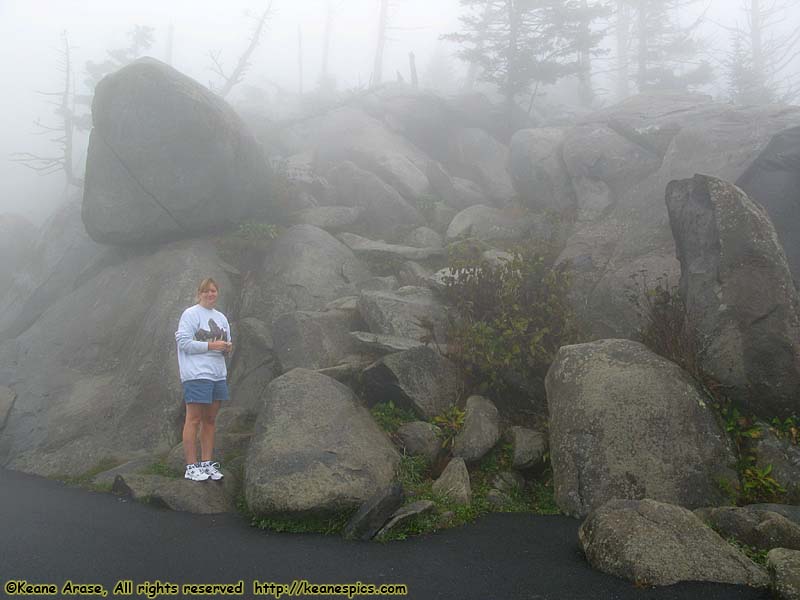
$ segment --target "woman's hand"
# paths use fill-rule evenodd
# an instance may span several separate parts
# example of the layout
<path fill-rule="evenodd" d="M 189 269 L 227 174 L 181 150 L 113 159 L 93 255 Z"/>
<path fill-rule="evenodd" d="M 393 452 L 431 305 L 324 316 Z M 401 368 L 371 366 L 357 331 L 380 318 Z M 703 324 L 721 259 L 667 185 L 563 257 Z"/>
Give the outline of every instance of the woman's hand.
<path fill-rule="evenodd" d="M 229 352 L 232 347 L 232 344 L 228 342 L 220 340 L 214 341 L 208 341 L 208 351 L 214 351 Z"/>

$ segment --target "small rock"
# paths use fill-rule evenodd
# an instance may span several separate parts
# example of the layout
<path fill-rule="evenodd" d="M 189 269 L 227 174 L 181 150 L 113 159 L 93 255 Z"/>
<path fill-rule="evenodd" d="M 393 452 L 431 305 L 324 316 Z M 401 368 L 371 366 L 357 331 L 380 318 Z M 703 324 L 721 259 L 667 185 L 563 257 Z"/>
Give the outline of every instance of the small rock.
<path fill-rule="evenodd" d="M 450 500 L 459 504 L 468 505 L 471 503 L 471 491 L 469 474 L 465 463 L 463 459 L 459 457 L 454 457 L 448 464 L 440 476 L 433 484 L 432 489 L 434 493 L 443 495 L 449 498 Z"/>
<path fill-rule="evenodd" d="M 430 462 L 434 461 L 438 455 L 441 449 L 441 442 L 438 436 L 438 428 L 434 425 L 430 423 L 422 421 L 409 422 L 398 427 L 397 434 L 408 454 L 414 456 L 423 456 Z"/>
<path fill-rule="evenodd" d="M 464 423 L 463 427 L 454 439 L 453 450 L 453 456 L 462 458 L 469 463 L 475 463 L 494 447 L 500 437 L 499 416 L 497 409 L 491 401 L 481 396 L 472 396 L 467 399 Z"/>
<path fill-rule="evenodd" d="M 374 537 L 387 521 L 394 516 L 395 512 L 402 504 L 404 499 L 402 486 L 396 481 L 377 492 L 363 504 L 346 525 L 343 532 L 343 537 L 347 539 L 358 539 L 366 541 Z"/>
<path fill-rule="evenodd" d="M 512 426 L 507 433 L 512 445 L 513 451 L 512 467 L 521 470 L 535 469 L 544 466 L 547 449 L 547 440 L 544 433 L 518 426 Z"/>
<path fill-rule="evenodd" d="M 375 537 L 381 537 L 397 525 L 413 516 L 430 511 L 436 504 L 429 500 L 420 500 L 404 506 L 400 508 L 392 515 L 387 523 L 378 533 Z"/>

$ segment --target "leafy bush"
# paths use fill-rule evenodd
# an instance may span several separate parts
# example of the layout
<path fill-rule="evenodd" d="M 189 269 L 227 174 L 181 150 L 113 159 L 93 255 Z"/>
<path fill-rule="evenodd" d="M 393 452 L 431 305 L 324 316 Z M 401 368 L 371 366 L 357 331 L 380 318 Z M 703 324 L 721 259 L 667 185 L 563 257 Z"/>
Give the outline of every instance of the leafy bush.
<path fill-rule="evenodd" d="M 475 380 L 486 382 L 494 397 L 513 390 L 529 393 L 542 390 L 544 377 L 558 349 L 563 345 L 577 341 L 577 329 L 573 312 L 567 300 L 569 278 L 564 267 L 552 267 L 542 254 L 528 246 L 511 250 L 512 259 L 494 266 L 486 262 L 471 263 L 463 260 L 451 260 L 451 276 L 445 278 L 447 300 L 455 307 L 456 318 L 452 320 L 449 333 L 450 354 Z"/>
<path fill-rule="evenodd" d="M 463 427 L 466 412 L 457 406 L 453 405 L 439 415 L 435 416 L 431 422 L 439 428 L 437 433 L 442 441 L 442 448 L 451 449 L 454 439 Z"/>
<path fill-rule="evenodd" d="M 388 402 L 381 402 L 376 404 L 371 408 L 371 412 L 375 420 L 382 429 L 387 432 L 392 433 L 396 432 L 399 427 L 405 423 L 411 422 L 417 420 L 415 414 L 410 410 L 401 408 L 396 406 L 392 400 Z"/>

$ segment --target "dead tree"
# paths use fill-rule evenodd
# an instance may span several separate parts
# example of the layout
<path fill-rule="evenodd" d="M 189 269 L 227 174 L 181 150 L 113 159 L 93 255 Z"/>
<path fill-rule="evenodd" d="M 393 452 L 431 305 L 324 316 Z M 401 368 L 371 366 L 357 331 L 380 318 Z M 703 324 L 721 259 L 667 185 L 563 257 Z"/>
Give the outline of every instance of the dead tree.
<path fill-rule="evenodd" d="M 388 21 L 388 14 L 389 0 L 381 0 L 378 28 L 378 32 L 376 50 L 372 74 L 370 81 L 370 88 L 379 85 L 382 81 L 383 55 L 386 39 L 386 33 Z"/>
<path fill-rule="evenodd" d="M 83 180 L 75 174 L 73 161 L 74 141 L 74 133 L 76 125 L 76 119 L 73 86 L 74 85 L 71 61 L 71 49 L 66 31 L 62 32 L 63 47 L 60 51 L 59 70 L 63 73 L 64 89 L 56 92 L 38 92 L 54 99 L 47 102 L 55 107 L 54 112 L 60 121 L 58 125 L 48 125 L 36 120 L 39 135 L 54 134 L 51 140 L 57 145 L 59 152 L 49 157 L 28 152 L 13 153 L 10 159 L 43 175 L 48 175 L 61 171 L 65 172 L 65 184 L 79 187 L 83 185 Z"/>
<path fill-rule="evenodd" d="M 211 86 L 213 91 L 224 98 L 229 94 L 233 87 L 242 81 L 247 71 L 251 65 L 250 58 L 258 45 L 266 23 L 272 12 L 272 1 L 257 21 L 247 47 L 240 56 L 236 66 L 229 75 L 225 73 L 223 66 L 220 60 L 221 51 L 213 52 L 208 52 L 213 64 L 211 70 L 222 79 L 223 83 L 218 91 Z"/>

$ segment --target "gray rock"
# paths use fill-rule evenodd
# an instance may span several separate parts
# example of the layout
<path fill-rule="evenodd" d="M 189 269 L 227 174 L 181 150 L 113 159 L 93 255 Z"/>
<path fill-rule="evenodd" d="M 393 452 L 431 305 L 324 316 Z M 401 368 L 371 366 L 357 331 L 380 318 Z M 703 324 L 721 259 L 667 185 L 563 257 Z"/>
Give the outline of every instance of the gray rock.
<path fill-rule="evenodd" d="M 376 175 L 359 167 L 353 163 L 348 161 L 339 164 L 326 175 L 338 193 L 339 201 L 342 205 L 362 208 L 361 222 L 365 230 L 378 237 L 396 238 L 403 228 L 408 228 L 422 224 L 423 220 L 416 208 L 410 204 L 393 188 L 383 181 Z"/>
<path fill-rule="evenodd" d="M 426 345 L 419 341 L 395 336 L 391 336 L 359 331 L 350 331 L 349 336 L 358 342 L 363 346 L 371 350 L 376 351 L 382 354 L 405 351 L 414 348 Z"/>
<path fill-rule="evenodd" d="M 800 127 L 792 127 L 776 134 L 756 159 L 737 181 L 736 185 L 746 192 L 748 196 L 765 208 L 769 215 L 786 255 L 795 283 L 800 281 L 800 203 L 793 201 L 793 194 L 798 188 L 800 156 Z"/>
<path fill-rule="evenodd" d="M 276 207 L 270 207 L 269 171 L 260 147 L 231 107 L 205 87 L 165 64 L 151 58 L 142 58 L 105 77 L 96 87 L 92 108 L 93 127 L 89 142 L 82 214 L 87 231 L 94 241 L 109 244 L 140 244 L 167 241 L 229 226 L 250 217 L 276 215 Z"/>
<path fill-rule="evenodd" d="M 118 495 L 130 496 L 136 501 L 148 503 L 178 511 L 200 514 L 214 514 L 236 512 L 235 500 L 238 484 L 234 475 L 226 473 L 221 481 L 193 481 L 182 478 L 172 478 L 155 475 L 139 475 L 133 474 L 117 475 L 113 484 L 112 492 Z"/>
<path fill-rule="evenodd" d="M 449 147 L 447 164 L 451 167 L 450 172 L 457 176 L 470 180 L 478 184 L 495 205 L 503 206 L 513 198 L 515 193 L 509 172 L 507 168 L 509 152 L 507 147 L 499 142 L 484 131 L 476 128 L 461 128 L 448 138 Z"/>
<path fill-rule="evenodd" d="M 438 415 L 457 402 L 463 385 L 459 377 L 458 369 L 453 363 L 430 348 L 425 346 L 385 356 L 366 369 L 363 374 L 363 382 L 366 398 L 369 404 L 392 401 L 399 405 L 413 410 L 422 417 L 428 419 Z"/>
<path fill-rule="evenodd" d="M 504 471 L 499 473 L 492 479 L 491 484 L 494 489 L 507 494 L 522 490 L 525 486 L 525 479 L 518 472 L 512 471 Z"/>
<path fill-rule="evenodd" d="M 405 240 L 408 245 L 419 248 L 434 248 L 438 249 L 442 248 L 443 244 L 442 236 L 428 227 L 423 226 L 415 229 L 409 233 Z"/>
<path fill-rule="evenodd" d="M 360 207 L 334 206 L 319 206 L 321 207 L 308 208 L 291 215 L 290 219 L 295 224 L 304 224 L 311 225 L 330 232 L 340 232 L 352 227 L 357 223 L 364 209 Z"/>
<path fill-rule="evenodd" d="M 390 244 L 379 241 L 375 241 L 350 233 L 342 233 L 337 237 L 360 258 L 375 260 L 380 260 L 388 258 L 398 258 L 406 260 L 424 260 L 434 256 L 439 256 L 444 252 L 439 248 L 427 248 Z"/>
<path fill-rule="evenodd" d="M 733 185 L 712 177 L 696 175 L 691 179 L 671 182 L 667 188 L 666 200 L 681 267 L 680 284 L 691 326 L 707 345 L 700 358 L 702 369 L 724 386 L 729 397 L 752 413 L 767 419 L 777 415 L 783 418 L 798 413 L 800 393 L 800 298 L 794 285 L 785 255 L 766 211 Z"/>
<path fill-rule="evenodd" d="M 4 386 L 0 386 L 0 431 L 4 428 L 7 422 L 8 416 L 11 411 L 17 394 L 11 388 Z"/>
<path fill-rule="evenodd" d="M 300 194 L 311 196 L 313 203 L 308 208 L 312 208 L 318 205 L 323 206 L 331 206 L 336 202 L 335 191 L 329 183 L 314 170 L 313 151 L 306 151 L 287 157 L 279 162 L 279 172 L 284 175 L 290 186 Z"/>
<path fill-rule="evenodd" d="M 549 440 L 557 505 L 567 514 L 583 516 L 612 498 L 635 499 L 648 498 L 694 508 L 725 503 L 720 481 L 737 482 L 732 450 L 703 394 L 688 374 L 673 363 L 653 353 L 641 344 L 627 340 L 601 340 L 596 342 L 561 347 L 545 380 L 550 419 Z"/>
<path fill-rule="evenodd" d="M 452 501 L 459 504 L 468 505 L 471 503 L 471 491 L 469 474 L 465 463 L 463 459 L 458 457 L 453 457 L 450 461 L 438 479 L 433 483 L 432 488 L 433 492 L 447 497 Z"/>
<path fill-rule="evenodd" d="M 38 236 L 37 229 L 26 219 L 15 214 L 5 213 L 0 215 L 0 256 L 4 257 L 0 265 L 0 291 L 0 298 L 11 285 L 14 278 L 21 270 L 31 253 Z"/>
<path fill-rule="evenodd" d="M 298 367 L 312 370 L 332 367 L 338 364 L 346 355 L 357 353 L 357 345 L 350 335 L 350 331 L 359 327 L 361 322 L 357 315 L 349 311 L 330 310 L 325 312 L 297 311 L 279 316 L 274 323 L 273 332 L 275 352 L 284 373 Z"/>
<path fill-rule="evenodd" d="M 404 154 L 396 152 L 385 152 L 374 156 L 362 155 L 355 159 L 362 167 L 374 173 L 400 193 L 403 197 L 412 201 L 425 195 L 430 184 L 424 172 L 419 168 Z"/>
<path fill-rule="evenodd" d="M 459 213 L 459 209 L 453 208 L 441 202 L 435 202 L 433 209 L 432 222 L 431 224 L 437 231 L 442 232 L 446 231 L 455 216 Z"/>
<path fill-rule="evenodd" d="M 110 485 L 115 482 L 117 475 L 125 476 L 138 473 L 155 462 L 152 456 L 144 456 L 129 461 L 110 469 L 97 474 L 92 480 L 93 485 Z"/>
<path fill-rule="evenodd" d="M 436 459 L 442 448 L 440 439 L 438 435 L 438 428 L 434 425 L 430 423 L 422 421 L 414 421 L 400 426 L 396 432 L 406 453 L 412 456 L 423 456 L 431 463 Z"/>
<path fill-rule="evenodd" d="M 343 533 L 344 539 L 357 539 L 365 541 L 373 538 L 394 514 L 399 507 L 403 504 L 404 498 L 402 486 L 395 482 L 377 492 L 361 506 L 345 526 Z"/>
<path fill-rule="evenodd" d="M 343 310 L 357 312 L 357 307 L 358 295 L 346 296 L 332 301 L 326 304 L 323 308 L 323 310 Z"/>
<path fill-rule="evenodd" d="M 690 177 L 699 172 L 731 181 L 737 180 L 777 132 L 800 123 L 800 112 L 777 106 L 740 107 L 713 103 L 709 98 L 696 95 L 648 94 L 637 96 L 584 118 L 584 123 L 567 136 L 563 153 L 577 192 L 584 188 L 582 220 L 571 229 L 558 261 L 571 264 L 571 298 L 578 317 L 589 325 L 591 338 L 632 337 L 639 324 L 632 314 L 628 298 L 632 276 L 645 269 L 653 280 L 666 272 L 672 283 L 677 282 L 680 271 L 664 199 L 665 188 L 671 180 Z M 599 128 L 605 134 L 596 138 L 592 132 Z"/>
<path fill-rule="evenodd" d="M 122 462 L 143 454 L 156 455 L 166 452 L 177 443 L 183 402 L 177 364 L 174 333 L 180 312 L 196 302 L 195 295 L 198 281 L 211 275 L 219 284 L 221 293 L 218 307 L 226 314 L 235 294 L 227 269 L 211 242 L 201 240 L 173 243 L 153 251 L 133 254 L 121 265 L 109 265 L 88 276 L 77 288 L 66 290 L 33 325 L 15 339 L 0 342 L 0 385 L 12 386 L 17 396 L 0 437 L 0 462 L 9 468 L 45 475 L 79 475 L 110 459 Z"/>
<path fill-rule="evenodd" d="M 785 517 L 775 512 L 753 509 L 746 507 L 724 507 L 697 509 L 695 514 L 725 538 L 734 537 L 745 545 L 764 550 L 768 550 L 778 547 L 800 550 L 800 525 L 794 523 Z"/>
<path fill-rule="evenodd" d="M 328 515 L 357 508 L 393 480 L 399 456 L 385 434 L 380 430 L 370 414 L 347 387 L 325 375 L 302 369 L 295 369 L 271 382 L 265 391 L 263 408 L 258 418 L 245 463 L 244 493 L 249 507 L 257 515 L 279 515 L 300 517 L 304 515 Z"/>
<path fill-rule="evenodd" d="M 560 212 L 575 206 L 575 199 L 568 173 L 562 157 L 562 150 L 565 134 L 564 129 L 552 128 L 519 130 L 512 136 L 510 147 L 510 170 L 513 184 L 523 203 L 528 207 L 535 210 L 552 210 Z"/>
<path fill-rule="evenodd" d="M 800 600 L 800 552 L 795 550 L 777 548 L 770 551 L 767 556 L 767 562 L 772 588 L 779 600 Z"/>
<path fill-rule="evenodd" d="M 452 452 L 454 457 L 462 457 L 466 463 L 475 463 L 491 450 L 500 438 L 500 429 L 499 416 L 496 406 L 488 399 L 481 396 L 470 396 L 467 400 L 463 427 L 455 437 Z"/>
<path fill-rule="evenodd" d="M 392 275 L 388 276 L 376 276 L 361 282 L 356 286 L 359 291 L 363 290 L 382 291 L 392 291 L 398 288 L 398 281 L 396 277 Z"/>
<path fill-rule="evenodd" d="M 592 512 L 579 528 L 579 543 L 590 565 L 596 569 L 644 585 L 670 585 L 684 581 L 704 581 L 763 587 L 768 585 L 767 575 L 750 560 L 706 526 L 692 512 L 680 507 L 646 499 L 641 501 L 627 500 L 612 500 Z"/>
<path fill-rule="evenodd" d="M 419 500 L 404 506 L 395 511 L 388 522 L 378 533 L 376 537 L 380 538 L 392 529 L 404 521 L 414 516 L 428 512 L 435 507 L 435 502 L 428 500 Z"/>
<path fill-rule="evenodd" d="M 0 314 L 0 339 L 15 338 L 26 330 L 54 303 L 61 299 L 65 290 L 73 290 L 80 281 L 90 277 L 90 266 L 98 262 L 99 257 L 115 255 L 89 238 L 81 219 L 80 201 L 72 198 L 60 208 L 41 226 L 23 264 L 19 264 L 12 282 L 0 292 L 0 306 L 4 307 Z"/>
<path fill-rule="evenodd" d="M 260 410 L 260 396 L 265 385 L 278 374 L 280 367 L 275 358 L 271 329 L 263 321 L 251 317 L 238 320 L 233 327 L 234 349 L 229 376 L 230 387 L 234 391 L 233 400 L 237 406 L 242 408 L 254 415 Z M 222 411 L 221 415 L 228 411 Z"/>
<path fill-rule="evenodd" d="M 359 297 L 358 306 L 360 314 L 371 332 L 418 340 L 422 340 L 430 336 L 430 331 L 420 323 L 427 321 L 431 322 L 438 342 L 446 342 L 446 308 L 433 294 L 429 289 L 410 286 L 406 286 L 391 292 L 363 291 Z"/>
<path fill-rule="evenodd" d="M 746 441 L 749 453 L 755 456 L 755 466 L 763 470 L 770 468 L 770 475 L 786 489 L 786 501 L 792 504 L 800 504 L 800 447 L 791 443 L 789 439 L 781 439 L 777 437 L 770 427 L 763 423 L 756 423 L 760 431 L 760 436 Z M 798 508 L 798 516 L 797 521 L 800 525 L 800 508 Z"/>
<path fill-rule="evenodd" d="M 319 310 L 327 303 L 347 295 L 356 295 L 356 283 L 372 278 L 371 274 L 363 263 L 357 259 L 350 249 L 323 230 L 309 225 L 299 225 L 290 228 L 274 241 L 260 269 L 243 288 L 242 310 L 243 316 L 259 318 L 269 326 L 279 315 L 297 310 Z"/>
<path fill-rule="evenodd" d="M 431 276 L 430 271 L 421 265 L 412 261 L 406 261 L 400 268 L 398 274 L 399 283 L 403 286 L 425 287 L 427 282 Z"/>
<path fill-rule="evenodd" d="M 486 498 L 489 504 L 498 509 L 501 509 L 505 506 L 511 502 L 510 496 L 506 493 L 497 489 L 492 489 L 487 493 Z"/>
<path fill-rule="evenodd" d="M 548 233 L 541 215 L 537 216 L 524 211 L 507 209 L 499 210 L 483 205 L 475 205 L 460 212 L 451 220 L 446 233 L 446 240 L 450 242 L 458 238 L 473 237 L 483 241 L 500 240 L 512 240 L 530 236 L 537 238 L 546 238 Z"/>
<path fill-rule="evenodd" d="M 542 432 L 533 430 L 518 426 L 512 426 L 507 433 L 512 445 L 513 451 L 512 467 L 516 469 L 523 470 L 540 468 L 544 466 L 544 459 L 548 448 L 546 435 Z"/>
<path fill-rule="evenodd" d="M 439 162 L 431 161 L 428 166 L 427 176 L 431 186 L 448 207 L 459 211 L 477 204 L 484 204 L 488 199 L 479 186 L 471 181 L 456 177 L 452 179 Z"/>
<path fill-rule="evenodd" d="M 774 512 L 780 514 L 799 526 L 800 526 L 800 506 L 771 503 L 760 503 L 748 505 L 751 510 L 756 510 Z"/>

